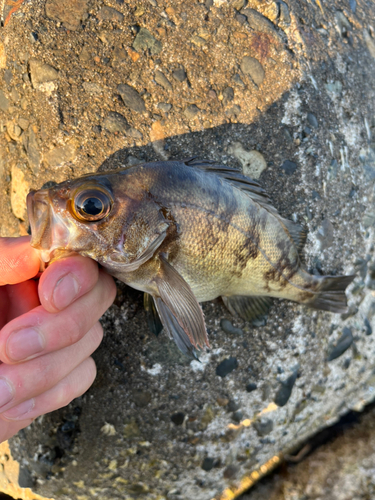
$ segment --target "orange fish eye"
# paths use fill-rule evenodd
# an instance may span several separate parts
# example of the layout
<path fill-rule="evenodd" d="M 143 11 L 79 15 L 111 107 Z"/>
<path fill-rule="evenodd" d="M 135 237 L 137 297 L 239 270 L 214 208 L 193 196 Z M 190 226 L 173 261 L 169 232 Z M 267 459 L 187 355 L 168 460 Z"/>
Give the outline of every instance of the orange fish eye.
<path fill-rule="evenodd" d="M 99 221 L 106 217 L 111 211 L 113 201 L 108 192 L 101 188 L 86 188 L 74 195 L 72 200 L 70 200 L 70 210 L 73 216 L 80 221 Z"/>

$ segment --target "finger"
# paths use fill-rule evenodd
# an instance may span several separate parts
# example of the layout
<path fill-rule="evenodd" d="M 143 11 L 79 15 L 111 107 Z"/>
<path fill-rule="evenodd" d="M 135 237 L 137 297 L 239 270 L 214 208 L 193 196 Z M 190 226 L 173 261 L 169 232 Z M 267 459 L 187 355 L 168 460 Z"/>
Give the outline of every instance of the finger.
<path fill-rule="evenodd" d="M 65 308 L 72 302 L 92 289 L 98 281 L 98 266 L 96 262 L 91 259 L 77 255 L 59 260 L 50 265 L 42 275 L 39 281 L 39 294 L 41 303 L 46 310 L 50 312 L 56 312 Z"/>
<path fill-rule="evenodd" d="M 96 350 L 102 339 L 103 335 L 103 331 L 100 323 L 96 323 L 92 329 L 78 342 L 74 345 L 15 366 L 8 365 L 4 364 L 0 365 L 0 412 L 6 411 L 23 402 L 36 397 L 51 389 L 69 374 Z"/>
<path fill-rule="evenodd" d="M 103 271 L 100 271 L 99 279 L 95 287 L 89 292 L 74 302 L 67 308 L 58 313 L 50 313 L 40 306 L 8 323 L 0 332 L 0 358 L 4 363 L 11 364 L 38 356 L 70 346 L 80 340 L 90 329 L 112 303 L 116 294 L 116 289 L 113 279 Z"/>
<path fill-rule="evenodd" d="M 24 419 L 26 420 L 11 421 L 9 420 L 0 422 L 0 442 L 6 441 L 8 439 L 13 436 L 22 429 L 26 427 L 32 423 L 34 419 Z"/>
<path fill-rule="evenodd" d="M 13 285 L 8 285 L 4 287 L 7 292 L 8 296 L 7 321 L 8 322 L 17 317 L 22 315 L 40 305 L 38 294 L 38 285 L 36 281 L 32 280 L 29 280 L 24 282 Z"/>
<path fill-rule="evenodd" d="M 30 237 L 26 236 L 25 237 L 13 238 L 0 238 L 0 286 L 8 284 L 13 284 L 22 282 L 34 277 L 38 273 L 40 265 L 40 260 L 37 251 L 30 246 Z"/>
<path fill-rule="evenodd" d="M 27 400 L 1 414 L 0 417 L 6 420 L 17 420 L 34 419 L 41 415 L 54 411 L 69 404 L 73 399 L 78 397 L 87 391 L 92 384 L 96 376 L 96 368 L 95 363 L 90 356 L 84 361 L 68 375 L 53 387 L 42 394 L 33 398 Z"/>

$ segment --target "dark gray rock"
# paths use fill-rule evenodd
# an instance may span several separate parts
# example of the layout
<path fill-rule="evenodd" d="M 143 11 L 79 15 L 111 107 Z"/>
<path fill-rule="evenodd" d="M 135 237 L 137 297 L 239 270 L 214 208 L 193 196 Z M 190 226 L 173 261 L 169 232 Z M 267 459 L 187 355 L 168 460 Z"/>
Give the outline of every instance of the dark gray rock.
<path fill-rule="evenodd" d="M 233 326 L 233 324 L 227 319 L 223 319 L 220 321 L 220 325 L 224 332 L 230 335 L 243 335 L 243 330 L 239 328 Z"/>
<path fill-rule="evenodd" d="M 274 424 L 272 419 L 261 417 L 261 418 L 255 421 L 253 425 L 258 435 L 262 437 L 267 435 L 271 433 L 273 429 Z"/>
<path fill-rule="evenodd" d="M 109 21 L 121 23 L 124 19 L 124 15 L 120 12 L 113 8 L 108 6 L 103 6 L 100 10 L 98 14 L 98 18 L 103 21 Z"/>
<path fill-rule="evenodd" d="M 287 160 L 285 160 L 281 166 L 281 169 L 288 175 L 292 175 L 297 169 L 297 164 L 291 161 Z"/>
<path fill-rule="evenodd" d="M 238 85 L 243 88 L 245 87 L 245 85 L 241 78 L 239 74 L 235 74 L 232 78 L 232 81 L 237 85 Z"/>
<path fill-rule="evenodd" d="M 232 464 L 230 465 L 229 465 L 225 468 L 223 473 L 223 477 L 227 479 L 234 479 L 238 473 L 239 471 L 239 467 L 233 464 Z"/>
<path fill-rule="evenodd" d="M 232 87 L 226 87 L 223 92 L 223 103 L 225 106 L 232 101 L 233 101 L 234 97 L 234 91 Z"/>
<path fill-rule="evenodd" d="M 286 380 L 281 382 L 281 385 L 275 396 L 274 400 L 275 404 L 279 406 L 280 407 L 285 406 L 289 399 L 291 395 L 295 382 L 297 378 L 297 371 L 294 371 Z"/>
<path fill-rule="evenodd" d="M 136 90 L 132 87 L 126 84 L 121 84 L 117 86 L 117 90 L 126 106 L 128 106 L 132 110 L 141 113 L 146 111 L 146 107 L 144 102 L 142 98 Z"/>
<path fill-rule="evenodd" d="M 176 413 L 171 415 L 171 421 L 177 426 L 181 426 L 183 423 L 185 419 L 185 414 L 182 412 L 178 412 Z"/>
<path fill-rule="evenodd" d="M 371 335 L 372 333 L 372 328 L 370 323 L 367 317 L 366 319 L 365 317 L 364 321 L 365 329 L 365 334 L 367 335 Z"/>
<path fill-rule="evenodd" d="M 248 21 L 247 20 L 246 16 L 237 12 L 235 15 L 235 19 L 238 23 L 243 24 L 244 24 Z"/>
<path fill-rule="evenodd" d="M 234 421 L 238 423 L 242 421 L 243 419 L 243 412 L 241 410 L 237 410 L 237 411 L 233 413 L 232 417 Z"/>
<path fill-rule="evenodd" d="M 155 81 L 166 90 L 169 91 L 173 89 L 172 85 L 171 84 L 164 74 L 161 71 L 157 70 L 155 72 Z"/>
<path fill-rule="evenodd" d="M 215 465 L 215 459 L 211 457 L 205 457 L 201 465 L 201 468 L 207 472 L 213 469 Z"/>
<path fill-rule="evenodd" d="M 274 26 L 271 21 L 255 10 L 250 8 L 245 9 L 241 10 L 241 14 L 245 15 L 248 23 L 252 29 L 256 32 L 262 32 L 270 35 L 278 39 L 280 38 Z"/>
<path fill-rule="evenodd" d="M 226 110 L 225 113 L 228 117 L 236 117 L 240 114 L 241 110 L 240 106 L 238 105 L 233 105 L 233 106 Z"/>
<path fill-rule="evenodd" d="M 172 104 L 168 103 L 160 102 L 157 107 L 164 113 L 165 113 L 169 112 L 172 108 Z"/>
<path fill-rule="evenodd" d="M 4 72 L 4 80 L 7 85 L 11 85 L 10 84 L 13 78 L 13 74 L 11 70 L 10 69 L 6 69 Z"/>
<path fill-rule="evenodd" d="M 35 485 L 35 481 L 31 473 L 28 468 L 24 467 L 20 467 L 19 471 L 18 482 L 19 486 L 22 488 L 31 488 Z"/>
<path fill-rule="evenodd" d="M 308 113 L 307 116 L 307 120 L 308 122 L 311 126 L 312 127 L 316 129 L 319 127 L 319 124 L 317 119 L 314 114 L 310 113 Z"/>
<path fill-rule="evenodd" d="M 147 391 L 137 391 L 133 393 L 133 400 L 136 405 L 141 408 L 143 408 L 147 406 L 151 400 L 151 393 Z"/>
<path fill-rule="evenodd" d="M 36 136 L 32 128 L 30 127 L 27 132 L 22 135 L 22 140 L 23 146 L 26 152 L 29 165 L 32 170 L 34 174 L 38 174 L 40 165 L 41 157 L 38 147 Z"/>
<path fill-rule="evenodd" d="M 143 138 L 143 134 L 138 130 L 132 127 L 127 130 L 127 136 L 131 137 L 137 140 L 141 140 Z M 137 162 L 138 164 L 138 161 Z"/>
<path fill-rule="evenodd" d="M 251 392 L 252 392 L 257 389 L 257 387 L 256 383 L 252 382 L 249 382 L 246 386 L 246 391 L 250 393 Z"/>
<path fill-rule="evenodd" d="M 226 376 L 238 367 L 238 363 L 237 358 L 233 357 L 231 357 L 223 360 L 216 368 L 216 375 L 217 375 L 223 378 Z"/>
<path fill-rule="evenodd" d="M 234 412 L 238 410 L 240 407 L 240 406 L 239 402 L 232 399 L 233 400 L 230 400 L 228 404 L 226 409 L 230 412 Z"/>
<path fill-rule="evenodd" d="M 183 82 L 187 77 L 185 70 L 182 68 L 181 68 L 174 70 L 172 73 L 173 78 L 178 81 L 181 82 Z"/>
<path fill-rule="evenodd" d="M 10 105 L 9 100 L 5 95 L 3 91 L 0 88 L 0 110 L 4 112 L 6 112 L 9 108 Z"/>
<path fill-rule="evenodd" d="M 121 133 L 125 134 L 129 129 L 129 125 L 125 117 L 119 113 L 115 112 L 109 112 L 102 124 L 103 129 L 113 133 Z"/>
<path fill-rule="evenodd" d="M 133 47 L 136 51 L 140 51 L 149 49 L 151 54 L 155 55 L 161 52 L 162 48 L 162 43 L 158 40 L 145 28 L 141 28 L 135 39 L 133 43 Z"/>
<path fill-rule="evenodd" d="M 196 116 L 200 111 L 200 109 L 195 105 L 190 105 L 184 110 L 184 114 L 188 120 L 191 120 L 195 118 Z"/>
<path fill-rule="evenodd" d="M 332 347 L 329 352 L 327 358 L 328 361 L 331 361 L 341 356 L 352 344 L 354 340 L 351 329 L 347 327 L 344 327 L 341 337 L 338 340 L 335 346 Z"/>
<path fill-rule="evenodd" d="M 244 56 L 241 62 L 241 71 L 250 77 L 256 85 L 261 85 L 265 77 L 265 72 L 260 62 L 255 58 L 248 56 Z"/>

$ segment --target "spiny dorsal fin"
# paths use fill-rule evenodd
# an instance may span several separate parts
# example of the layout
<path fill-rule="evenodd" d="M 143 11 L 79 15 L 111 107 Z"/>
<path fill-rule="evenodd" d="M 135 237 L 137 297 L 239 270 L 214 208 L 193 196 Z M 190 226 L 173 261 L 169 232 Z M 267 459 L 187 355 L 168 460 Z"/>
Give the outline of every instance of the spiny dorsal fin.
<path fill-rule="evenodd" d="M 296 246 L 300 259 L 304 262 L 304 258 L 302 254 L 302 251 L 306 241 L 307 236 L 307 232 L 305 228 L 301 225 L 287 219 L 279 217 L 280 221 L 294 242 Z"/>
<path fill-rule="evenodd" d="M 217 175 L 224 179 L 237 188 L 243 191 L 261 206 L 274 215 L 280 217 L 276 209 L 272 205 L 269 197 L 265 190 L 260 185 L 258 182 L 244 175 L 240 172 L 230 167 L 224 165 L 220 165 L 210 160 L 200 160 L 194 157 L 183 161 L 188 166 L 196 167 Z"/>

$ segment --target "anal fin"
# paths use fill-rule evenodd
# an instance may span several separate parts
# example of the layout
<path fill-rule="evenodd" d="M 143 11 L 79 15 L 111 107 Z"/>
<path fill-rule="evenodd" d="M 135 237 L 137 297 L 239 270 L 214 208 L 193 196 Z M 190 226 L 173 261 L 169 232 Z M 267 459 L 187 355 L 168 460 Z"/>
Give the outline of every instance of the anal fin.
<path fill-rule="evenodd" d="M 228 309 L 234 316 L 239 315 L 243 319 L 247 321 L 251 321 L 259 318 L 266 315 L 268 313 L 269 309 L 273 302 L 273 298 L 262 296 L 243 296 L 238 295 L 234 296 L 230 296 L 228 297 L 222 296 L 223 301 L 225 305 Z"/>
<path fill-rule="evenodd" d="M 146 312 L 148 325 L 151 332 L 157 337 L 162 330 L 163 326 L 161 321 L 155 305 L 153 297 L 149 294 L 145 292 L 144 295 L 144 307 Z"/>

